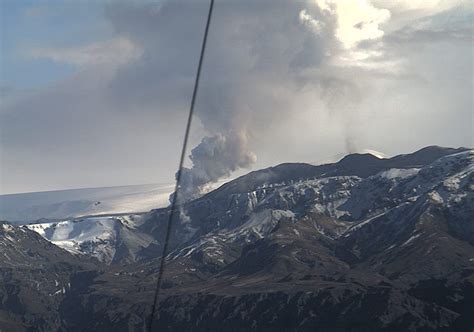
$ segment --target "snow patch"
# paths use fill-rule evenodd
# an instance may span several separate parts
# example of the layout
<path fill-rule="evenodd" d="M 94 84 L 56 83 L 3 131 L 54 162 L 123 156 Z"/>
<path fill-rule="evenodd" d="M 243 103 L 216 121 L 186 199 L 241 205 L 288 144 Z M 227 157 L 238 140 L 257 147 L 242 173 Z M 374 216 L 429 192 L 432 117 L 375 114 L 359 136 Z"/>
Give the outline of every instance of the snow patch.
<path fill-rule="evenodd" d="M 403 179 L 411 177 L 417 174 L 420 170 L 420 168 L 401 169 L 393 168 L 386 171 L 379 173 L 379 177 L 380 176 L 387 179 Z"/>
<path fill-rule="evenodd" d="M 428 193 L 428 196 L 431 201 L 436 204 L 443 204 L 444 202 L 443 198 L 442 197 L 437 191 L 433 191 Z"/>
<path fill-rule="evenodd" d="M 420 236 L 422 234 L 417 234 L 410 237 L 410 238 L 401 245 L 403 247 L 409 244 L 414 240 Z"/>

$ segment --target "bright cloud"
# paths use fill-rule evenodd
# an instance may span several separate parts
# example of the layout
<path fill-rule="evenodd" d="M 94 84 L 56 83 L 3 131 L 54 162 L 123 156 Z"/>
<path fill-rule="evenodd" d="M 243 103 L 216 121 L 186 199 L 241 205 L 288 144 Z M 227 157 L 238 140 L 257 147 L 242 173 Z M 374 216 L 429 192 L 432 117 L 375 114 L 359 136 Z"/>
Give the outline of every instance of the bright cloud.
<path fill-rule="evenodd" d="M 443 11 L 451 9 L 457 6 L 469 3 L 468 1 L 464 0 L 401 0 L 397 1 L 377 0 L 371 1 L 378 7 L 393 10 L 397 9 L 402 10 L 417 10 L 421 11 L 426 15 L 432 14 Z"/>
<path fill-rule="evenodd" d="M 299 16 L 300 21 L 304 24 L 308 26 L 314 33 L 319 34 L 322 30 L 324 27 L 324 23 L 314 18 L 308 13 L 306 9 L 300 11 Z"/>
<path fill-rule="evenodd" d="M 336 36 L 346 49 L 351 49 L 358 43 L 365 40 L 381 38 L 384 34 L 384 31 L 380 29 L 380 25 L 387 21 L 390 17 L 390 11 L 386 9 L 380 9 L 373 6 L 369 1 L 363 0 L 315 0 L 318 5 L 325 14 L 337 16 L 338 24 L 336 31 Z"/>
<path fill-rule="evenodd" d="M 380 62 L 380 58 L 383 56 L 383 52 L 379 50 L 359 49 L 358 46 L 361 42 L 381 39 L 385 33 L 381 26 L 390 20 L 391 14 L 388 9 L 375 7 L 369 0 L 314 0 L 316 4 L 319 8 L 322 16 L 325 20 L 334 21 L 335 25 L 334 35 L 339 42 L 341 46 L 339 50 L 331 52 L 333 56 L 331 57 L 330 61 L 333 65 L 345 67 L 357 67 L 371 69 L 387 68 L 390 71 L 396 71 L 397 64 L 393 63 Z M 313 16 L 306 10 L 302 10 L 299 16 L 300 22 L 309 28 L 316 35 L 320 35 L 323 25 L 320 20 Z"/>

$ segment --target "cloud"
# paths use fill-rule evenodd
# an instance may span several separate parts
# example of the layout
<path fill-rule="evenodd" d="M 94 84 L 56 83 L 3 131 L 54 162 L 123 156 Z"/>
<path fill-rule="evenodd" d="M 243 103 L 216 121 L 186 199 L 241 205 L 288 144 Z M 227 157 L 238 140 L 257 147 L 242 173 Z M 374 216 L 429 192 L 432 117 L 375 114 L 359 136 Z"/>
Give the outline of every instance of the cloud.
<path fill-rule="evenodd" d="M 462 5 L 468 5 L 470 1 L 466 0 L 403 0 L 395 1 L 375 0 L 371 0 L 375 5 L 380 8 L 384 8 L 398 13 L 402 11 L 404 12 L 411 11 L 418 11 L 418 16 L 429 16 L 435 13 L 443 12 Z"/>
<path fill-rule="evenodd" d="M 190 158 L 193 163 L 193 168 L 187 168 L 185 167 L 181 169 L 180 191 L 179 193 L 180 201 L 186 201 L 198 197 L 207 189 L 207 185 L 214 183 L 223 178 L 228 177 L 235 171 L 241 168 L 247 168 L 256 162 L 256 156 L 253 152 L 249 151 L 248 144 L 248 138 L 245 132 L 231 132 L 224 134 L 217 134 L 211 137 L 206 137 L 195 147 L 191 151 Z"/>
<path fill-rule="evenodd" d="M 119 37 L 103 42 L 97 42 L 81 46 L 65 48 L 35 48 L 26 53 L 28 57 L 39 59 L 48 59 L 57 62 L 69 64 L 81 67 L 104 65 L 120 65 L 129 61 L 136 59 L 141 56 L 142 50 L 129 40 L 123 37 Z"/>
<path fill-rule="evenodd" d="M 350 49 L 356 45 L 360 41 L 371 39 L 376 39 L 381 37 L 385 34 L 381 29 L 380 25 L 386 22 L 390 17 L 390 11 L 385 9 L 378 8 L 372 5 L 370 1 L 364 0 L 315 0 L 319 7 L 325 15 L 336 16 L 338 22 L 335 34 L 346 49 Z"/>
<path fill-rule="evenodd" d="M 299 76 L 307 71 L 320 68 L 326 61 L 326 51 L 333 47 L 337 48 L 332 30 L 334 23 L 332 18 L 321 16 L 319 8 L 313 3 L 278 1 L 256 1 L 249 9 L 249 3 L 223 2 L 216 5 L 211 28 L 195 114 L 203 129 L 204 137 L 200 142 L 193 142 L 198 147 L 190 153 L 192 165 L 186 172 L 188 181 L 183 181 L 183 187 L 191 184 L 200 186 L 208 183 L 201 180 L 215 181 L 244 166 L 249 167 L 255 160 L 253 151 L 242 137 L 254 137 L 257 132 L 264 132 L 269 123 L 282 120 L 291 115 L 289 105 L 293 103 L 294 93 L 302 87 Z M 165 2 L 152 11 L 151 6 L 121 5 L 109 7 L 109 16 L 116 31 L 136 42 L 144 48 L 143 56 L 131 65 L 121 69 L 111 84 L 112 92 L 122 106 L 130 102 L 143 105 L 143 109 L 151 109 L 148 105 L 160 104 L 160 113 L 166 113 L 181 107 L 188 107 L 188 104 L 180 105 L 181 100 L 190 97 L 205 20 L 206 10 L 189 2 Z M 214 157 L 197 151 L 218 152 L 221 145 L 233 152 L 240 151 L 233 159 L 219 153 Z M 320 17 L 319 35 L 315 38 L 316 18 L 309 22 L 309 17 Z M 151 33 L 155 31 L 173 31 L 170 35 Z M 185 19 L 176 21 L 176 15 Z M 185 39 L 193 42 L 183 43 Z M 288 92 L 279 93 L 280 89 Z"/>
<path fill-rule="evenodd" d="M 473 63 L 469 59 L 466 17 L 454 3 L 441 10 L 434 4 L 383 1 L 309 0 L 305 1 L 260 0 L 256 1 L 218 1 L 215 6 L 192 129 L 189 156 L 184 173 L 183 191 L 191 188 L 184 183 L 192 183 L 199 190 L 209 181 L 239 173 L 240 168 L 263 167 L 285 161 L 316 161 L 344 151 L 378 150 L 390 154 L 411 150 L 427 144 L 465 145 L 469 138 L 466 121 L 471 108 L 467 84 Z M 105 21 L 113 27 L 114 39 L 73 47 L 35 50 L 36 56 L 72 64 L 81 68 L 76 75 L 1 112 L 3 143 L 11 154 L 8 166 L 13 175 L 18 164 L 17 181 L 49 181 L 64 169 L 78 173 L 77 182 L 103 181 L 99 174 L 106 173 L 108 183 L 145 182 L 149 179 L 173 180 L 193 86 L 208 6 L 208 1 L 174 0 L 157 2 L 112 2 L 107 5 Z M 24 174 L 33 174 L 36 169 L 50 173 L 49 177 L 34 176 L 20 180 Z M 94 160 L 94 167 L 83 167 L 84 160 Z M 453 65 L 441 65 L 447 58 Z"/>
<path fill-rule="evenodd" d="M 306 9 L 302 9 L 299 14 L 299 18 L 302 23 L 307 25 L 307 26 L 317 34 L 321 33 L 322 29 L 324 28 L 324 24 L 320 21 L 314 18 L 309 14 L 308 13 Z"/>

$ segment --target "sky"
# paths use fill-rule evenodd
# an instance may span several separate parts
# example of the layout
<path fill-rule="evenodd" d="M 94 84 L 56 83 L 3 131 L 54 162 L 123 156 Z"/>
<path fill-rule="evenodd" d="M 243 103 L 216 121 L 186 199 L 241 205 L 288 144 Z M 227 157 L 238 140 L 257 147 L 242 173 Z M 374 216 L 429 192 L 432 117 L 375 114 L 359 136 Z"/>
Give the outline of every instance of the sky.
<path fill-rule="evenodd" d="M 190 138 L 182 187 L 190 196 L 198 193 L 212 182 L 283 162 L 320 163 L 334 161 L 348 153 L 374 151 L 388 156 L 411 152 L 428 145 L 473 147 L 472 82 L 472 29 L 473 9 L 470 1 L 456 0 L 284 0 L 216 0 Z M 119 185 L 173 182 L 178 165 L 209 2 L 204 0 L 144 1 L 57 0 L 23 1 L 1 0 L 0 53 L 0 194 Z"/>

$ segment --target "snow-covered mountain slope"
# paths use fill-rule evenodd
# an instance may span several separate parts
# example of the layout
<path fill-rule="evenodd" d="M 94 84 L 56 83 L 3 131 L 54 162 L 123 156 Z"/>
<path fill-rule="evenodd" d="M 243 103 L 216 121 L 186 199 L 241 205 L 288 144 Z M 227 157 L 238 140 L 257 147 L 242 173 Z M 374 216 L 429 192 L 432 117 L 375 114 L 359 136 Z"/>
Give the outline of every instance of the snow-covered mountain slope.
<path fill-rule="evenodd" d="M 409 155 L 392 158 L 396 160 L 403 159 L 402 166 L 412 165 L 416 158 L 415 168 L 374 168 L 379 172 L 361 178 L 362 160 L 368 160 L 371 165 L 378 163 L 373 157 L 357 156 L 343 158 L 340 163 L 325 166 L 326 172 L 312 178 L 295 180 L 299 175 L 283 170 L 283 174 L 292 179 L 283 182 L 261 184 L 261 176 L 253 183 L 243 177 L 229 183 L 201 198 L 183 205 L 174 220 L 171 258 L 190 258 L 192 253 L 205 255 L 218 266 L 224 265 L 234 259 L 242 246 L 266 237 L 276 230 L 282 221 L 289 221 L 294 224 L 309 220 L 317 232 L 323 236 L 335 240 L 342 236 L 346 237 L 369 224 L 395 213 L 407 204 L 411 205 L 428 197 L 432 203 L 442 199 L 446 206 L 458 205 L 471 197 L 468 184 L 472 176 L 472 150 L 450 154 L 459 150 L 447 150 L 446 156 L 436 159 L 440 153 L 436 150 L 433 162 L 426 165 L 420 164 L 420 159 Z M 169 213 L 169 209 L 163 208 L 141 215 L 104 216 L 70 219 L 57 222 L 35 223 L 27 226 L 59 246 L 73 253 L 93 256 L 106 263 L 122 263 L 145 260 L 155 257 L 160 253 Z M 473 226 L 469 224 L 457 224 L 453 222 L 452 229 L 472 238 Z M 343 169 L 346 174 L 350 160 L 355 161 L 358 175 L 337 175 L 337 170 Z M 240 185 L 233 193 L 228 190 L 243 182 L 252 189 L 244 193 Z M 454 213 L 467 213 L 455 208 Z M 254 172 L 248 176 L 255 179 Z M 423 161 L 429 160 L 425 154 Z M 294 169 L 293 165 L 288 164 L 289 168 Z M 303 173 L 308 172 L 305 165 Z M 299 233 L 296 227 L 294 233 Z"/>
<path fill-rule="evenodd" d="M 159 254 L 152 249 L 156 246 L 156 242 L 151 235 L 141 232 L 138 228 L 143 221 L 143 215 L 133 215 L 89 217 L 55 222 L 31 224 L 24 226 L 29 229 L 38 233 L 56 245 L 74 254 L 86 255 L 94 257 L 100 261 L 109 264 L 118 261 L 122 263 L 130 262 L 138 260 L 142 251 L 146 250 L 148 254 L 154 255 Z"/>
<path fill-rule="evenodd" d="M 269 176 L 254 176 L 266 171 L 254 172 L 231 182 L 197 200 L 185 204 L 176 219 L 179 224 L 175 226 L 176 248 L 186 245 L 173 255 L 177 257 L 188 254 L 185 249 L 194 250 L 197 245 L 204 250 L 206 241 L 225 243 L 234 246 L 252 242 L 267 236 L 278 226 L 281 219 L 296 221 L 314 216 L 325 216 L 329 219 L 315 218 L 314 225 L 321 234 L 334 239 L 346 232 L 360 228 L 403 202 L 416 200 L 419 196 L 443 182 L 450 185 L 451 192 L 459 181 L 454 172 L 461 168 L 465 178 L 472 170 L 460 162 L 469 163 L 470 152 L 450 153 L 460 151 L 452 149 L 445 151 L 446 156 L 423 167 L 406 168 L 409 166 L 424 166 L 419 162 L 429 160 L 425 152 L 434 148 L 428 148 L 415 153 L 386 160 L 364 155 L 347 156 L 335 164 L 324 165 L 324 171 L 321 175 L 318 166 L 285 164 L 278 167 L 278 172 L 271 168 Z M 91 255 L 106 263 L 137 261 L 156 256 L 160 249 L 168 214 L 168 209 L 159 209 L 143 215 L 126 215 L 77 218 L 51 222 L 37 222 L 28 226 L 56 244 L 74 253 Z M 131 188 L 115 189 L 110 197 L 126 198 Z M 402 160 L 400 166 L 405 168 L 386 168 L 375 165 L 381 162 L 393 166 L 398 165 L 391 160 Z M 376 173 L 362 178 L 369 170 L 363 170 L 363 162 L 368 162 Z M 351 160 L 358 175 L 338 175 L 340 171 L 345 174 L 351 169 Z M 279 173 L 277 183 L 262 183 L 262 179 L 272 178 Z M 434 160 L 441 154 L 439 149 L 434 149 Z M 242 183 L 251 190 L 243 193 Z M 216 249 L 216 245 L 210 245 L 206 252 Z M 314 169 L 318 169 L 312 178 L 307 178 Z M 415 156 L 423 154 L 423 160 Z M 433 192 L 430 196 L 441 194 Z M 458 201 L 462 195 L 457 193 Z M 144 188 L 134 188 L 139 191 Z"/>
<path fill-rule="evenodd" d="M 233 194 L 221 189 L 183 206 L 180 214 L 176 216 L 164 284 L 169 296 L 161 307 L 167 315 L 165 321 L 188 326 L 184 317 L 194 317 L 202 327 L 247 322 L 246 327 L 272 325 L 274 317 L 289 314 L 294 321 L 304 321 L 308 330 L 314 329 L 322 323 L 333 326 L 328 317 L 347 327 L 354 326 L 357 317 L 364 317 L 365 322 L 374 319 L 371 327 L 364 325 L 366 330 L 394 329 L 399 330 L 467 330 L 474 327 L 471 310 L 474 297 L 474 150 L 440 156 L 426 164 L 415 163 L 410 167 L 384 169 L 369 175 L 324 175 L 311 179 L 255 185 L 245 180 L 251 190 L 244 192 L 240 186 Z M 152 212 L 142 227 L 154 234 L 160 244 L 166 209 Z M 246 316 L 237 319 L 229 312 L 221 310 L 228 305 L 246 311 Z M 206 323 L 193 314 L 203 315 L 207 312 L 218 312 L 217 316 L 206 316 Z M 372 312 L 373 308 L 380 308 L 380 312 Z M 272 313 L 265 319 L 265 313 Z"/>
<path fill-rule="evenodd" d="M 79 189 L 43 192 L 5 195 L 0 195 L 0 220 L 6 220 L 17 224 L 35 221 L 42 218 L 49 219 L 58 219 L 71 218 L 90 215 L 141 212 L 146 212 L 154 208 L 167 206 L 169 195 L 174 188 L 172 184 L 164 185 L 151 184 L 149 185 L 138 185 L 114 187 Z"/>
<path fill-rule="evenodd" d="M 474 216 L 473 174 L 474 168 L 474 151 L 467 151 L 443 157 L 428 165 L 421 168 L 399 169 L 390 169 L 365 178 L 354 176 L 342 176 L 326 177 L 275 186 L 263 187 L 251 192 L 235 194 L 218 200 L 213 195 L 213 201 L 205 198 L 188 204 L 183 207 L 188 220 L 175 227 L 182 229 L 181 234 L 185 234 L 184 228 L 197 230 L 183 248 L 176 243 L 177 250 L 171 254 L 171 258 L 188 257 L 193 253 L 199 252 L 210 257 L 216 265 L 221 265 L 226 258 L 226 247 L 231 251 L 245 243 L 252 243 L 269 236 L 279 229 L 282 221 L 289 222 L 294 225 L 294 233 L 299 234 L 298 222 L 310 222 L 315 231 L 326 238 L 336 241 L 340 238 L 361 237 L 360 232 L 371 232 L 373 225 L 382 222 L 400 222 L 409 216 L 415 219 L 433 207 L 442 207 L 445 212 L 455 216 L 448 221 L 451 233 L 474 243 L 474 224 L 468 220 Z M 408 229 L 397 223 L 389 233 L 382 229 L 377 234 L 385 240 L 391 243 L 379 244 L 379 248 L 401 245 L 420 232 L 407 234 Z M 163 211 L 157 211 L 155 217 L 161 219 Z M 155 221 L 152 225 L 156 227 L 163 222 Z M 395 240 L 394 235 L 400 235 Z"/>
<path fill-rule="evenodd" d="M 271 169 L 254 172 L 230 182 L 202 197 L 181 206 L 178 214 L 174 218 L 170 247 L 172 251 L 169 257 L 187 265 L 194 256 L 205 260 L 206 264 L 199 264 L 206 270 L 213 270 L 227 265 L 240 255 L 244 246 L 253 244 L 272 235 L 279 230 L 282 224 L 290 223 L 291 234 L 302 233 L 298 228 L 301 224 L 309 225 L 321 237 L 342 243 L 353 234 L 370 231 L 373 225 L 384 219 L 397 220 L 411 214 L 416 219 L 432 205 L 444 207 L 446 213 L 452 213 L 457 218 L 451 218 L 449 228 L 452 235 L 461 236 L 473 242 L 472 224 L 465 219 L 474 214 L 469 207 L 472 200 L 472 177 L 473 151 L 464 149 L 447 149 L 430 147 L 411 154 L 378 161 L 374 157 L 359 155 L 345 157 L 338 163 L 326 165 L 322 174 L 319 168 L 311 178 L 307 178 L 316 166 L 300 164 L 285 164 Z M 144 215 L 140 230 L 155 237 L 158 248 L 162 246 L 169 213 L 169 209 L 158 209 Z M 413 235 L 405 228 L 398 232 L 380 230 L 380 235 L 386 239 L 395 234 L 401 235 L 382 248 L 402 244 Z M 351 161 L 355 163 L 355 175 L 350 174 Z M 371 166 L 364 170 L 363 161 L 367 161 Z M 376 166 L 380 162 L 391 167 Z M 277 182 L 267 182 L 276 178 Z M 432 154 L 431 160 L 427 151 Z"/>

